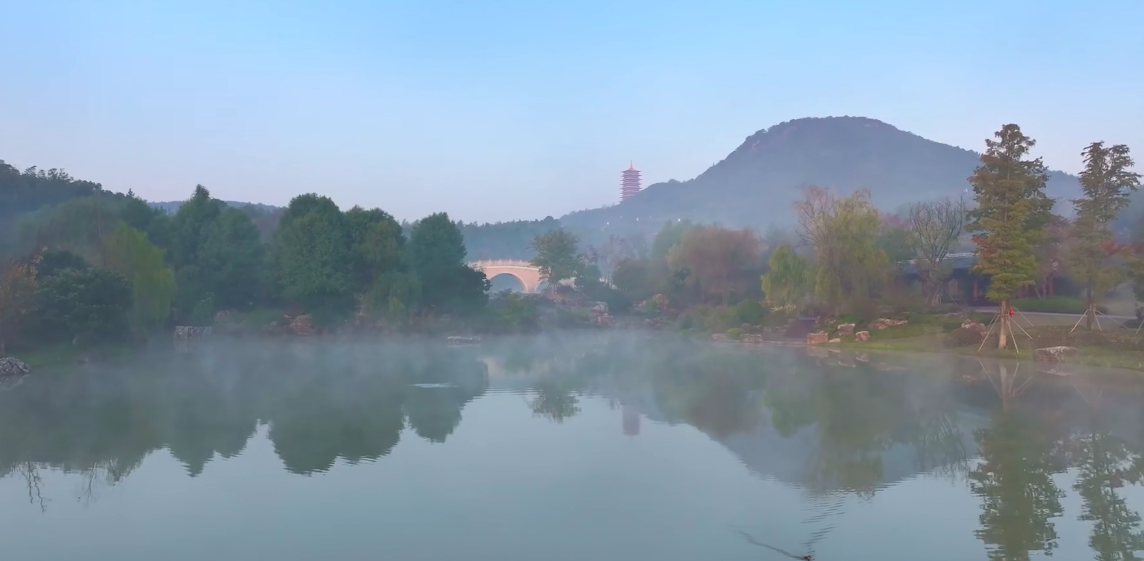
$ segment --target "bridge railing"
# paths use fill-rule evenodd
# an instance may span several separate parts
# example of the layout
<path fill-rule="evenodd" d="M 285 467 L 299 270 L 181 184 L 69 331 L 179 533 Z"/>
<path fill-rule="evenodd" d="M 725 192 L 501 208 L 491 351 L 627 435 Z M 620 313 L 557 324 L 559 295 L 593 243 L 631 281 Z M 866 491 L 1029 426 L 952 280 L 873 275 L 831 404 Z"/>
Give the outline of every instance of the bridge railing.
<path fill-rule="evenodd" d="M 518 260 L 477 260 L 479 261 L 470 262 L 468 266 L 478 269 L 497 267 L 517 267 L 524 268 L 535 269 L 537 268 L 528 261 Z"/>

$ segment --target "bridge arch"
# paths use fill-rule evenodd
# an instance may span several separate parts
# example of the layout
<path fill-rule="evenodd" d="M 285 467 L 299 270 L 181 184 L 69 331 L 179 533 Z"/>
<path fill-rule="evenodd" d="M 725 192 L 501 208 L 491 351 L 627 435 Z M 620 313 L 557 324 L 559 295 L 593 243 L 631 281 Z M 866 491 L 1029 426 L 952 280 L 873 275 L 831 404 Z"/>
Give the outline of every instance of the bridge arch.
<path fill-rule="evenodd" d="M 484 272 L 489 279 L 501 275 L 509 275 L 514 277 L 522 284 L 524 293 L 536 293 L 542 281 L 539 269 L 527 261 L 517 260 L 482 260 L 470 263 L 469 266 L 476 270 Z"/>

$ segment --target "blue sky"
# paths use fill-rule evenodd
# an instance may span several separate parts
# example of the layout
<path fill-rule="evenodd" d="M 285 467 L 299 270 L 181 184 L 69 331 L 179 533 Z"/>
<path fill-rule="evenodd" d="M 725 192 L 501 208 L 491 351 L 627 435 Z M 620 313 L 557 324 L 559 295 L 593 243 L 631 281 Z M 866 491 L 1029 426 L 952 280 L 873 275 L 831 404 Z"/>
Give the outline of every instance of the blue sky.
<path fill-rule="evenodd" d="M 153 200 L 183 199 L 201 182 L 219 198 L 281 204 L 304 191 L 327 194 L 343 206 L 378 206 L 405 220 L 442 210 L 467 221 L 533 219 L 616 202 L 620 172 L 632 159 L 648 182 L 692 178 L 726 155 L 757 129 L 805 116 L 857 115 L 875 118 L 937 141 L 975 149 L 1004 122 L 1017 122 L 1039 142 L 1038 153 L 1054 168 L 1077 172 L 1082 145 L 1095 140 L 1130 144 L 1144 160 L 1144 6 L 1141 0 L 1041 1 L 1010 0 L 908 1 L 594 1 L 240 1 L 0 0 L 0 158 L 15 166 L 63 167 L 74 175 Z"/>

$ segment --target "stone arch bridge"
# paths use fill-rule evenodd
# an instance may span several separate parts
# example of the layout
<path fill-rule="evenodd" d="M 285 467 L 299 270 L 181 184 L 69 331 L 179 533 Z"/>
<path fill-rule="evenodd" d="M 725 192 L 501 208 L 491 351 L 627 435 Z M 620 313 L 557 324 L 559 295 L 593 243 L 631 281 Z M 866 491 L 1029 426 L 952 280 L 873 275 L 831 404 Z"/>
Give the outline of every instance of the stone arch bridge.
<path fill-rule="evenodd" d="M 504 274 L 512 276 L 521 282 L 524 293 L 536 293 L 542 281 L 539 269 L 527 261 L 519 260 L 480 260 L 469 263 L 470 268 L 484 272 L 489 279 Z"/>

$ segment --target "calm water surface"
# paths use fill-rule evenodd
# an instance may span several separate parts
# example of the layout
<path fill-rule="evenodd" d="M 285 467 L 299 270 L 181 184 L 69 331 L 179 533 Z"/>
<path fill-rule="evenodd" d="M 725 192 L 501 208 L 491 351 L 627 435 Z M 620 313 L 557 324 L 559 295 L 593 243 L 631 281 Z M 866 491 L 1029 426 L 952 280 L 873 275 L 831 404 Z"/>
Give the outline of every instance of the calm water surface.
<path fill-rule="evenodd" d="M 822 560 L 1136 559 L 1143 548 L 1144 401 L 1134 387 L 1110 385 L 1081 374 L 1066 377 L 1038 374 L 1029 367 L 952 357 L 881 357 L 789 349 L 743 350 L 640 335 L 490 341 L 480 347 L 451 349 L 435 341 L 388 343 L 309 341 L 221 345 L 193 356 L 157 355 L 120 368 L 92 367 L 38 374 L 0 390 L 0 559 L 25 560 L 551 560 L 780 560 L 810 555 Z"/>

